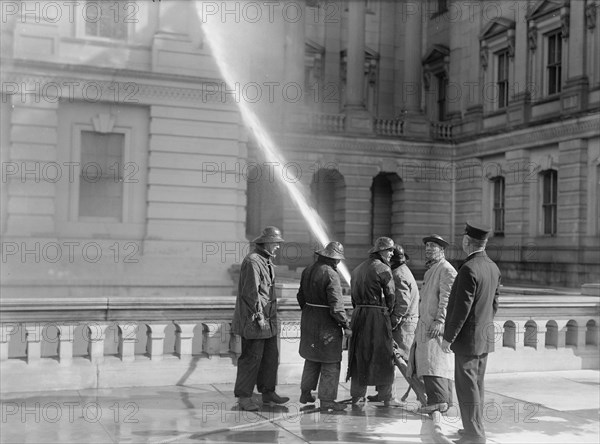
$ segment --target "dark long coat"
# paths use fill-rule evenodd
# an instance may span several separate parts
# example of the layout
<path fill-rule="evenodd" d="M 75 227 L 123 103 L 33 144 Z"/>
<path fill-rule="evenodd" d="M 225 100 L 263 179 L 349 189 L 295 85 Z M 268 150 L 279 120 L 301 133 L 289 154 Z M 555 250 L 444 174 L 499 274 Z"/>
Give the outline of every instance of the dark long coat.
<path fill-rule="evenodd" d="M 358 370 L 359 383 L 364 386 L 392 384 L 394 379 L 394 370 L 392 336 L 390 314 L 394 306 L 395 296 L 394 281 L 390 267 L 375 253 L 353 270 L 351 277 L 351 288 L 352 302 L 354 309 L 351 325 L 352 333 L 349 344 L 348 373 L 346 380 L 350 378 L 354 369 Z"/>
<path fill-rule="evenodd" d="M 277 303 L 274 291 L 275 277 L 271 258 L 265 250 L 257 246 L 254 251 L 247 255 L 242 262 L 237 295 L 232 324 L 232 332 L 248 339 L 265 339 L 277 335 Z M 259 313 L 267 321 L 264 329 L 258 328 L 254 317 Z"/>
<path fill-rule="evenodd" d="M 300 287 L 297 296 L 298 302 L 302 310 L 301 321 L 301 337 L 299 351 L 302 358 L 316 362 L 333 363 L 342 361 L 342 328 L 349 328 L 349 322 L 344 308 L 342 291 L 340 279 L 333 260 L 319 256 L 317 261 L 302 272 Z"/>
<path fill-rule="evenodd" d="M 467 355 L 479 355 L 494 352 L 495 332 L 493 322 L 498 306 L 498 297 L 501 274 L 498 267 L 487 255 L 484 250 L 471 254 L 459 269 L 450 293 L 444 333 L 443 338 L 452 344 L 451 348 L 456 354 Z"/>

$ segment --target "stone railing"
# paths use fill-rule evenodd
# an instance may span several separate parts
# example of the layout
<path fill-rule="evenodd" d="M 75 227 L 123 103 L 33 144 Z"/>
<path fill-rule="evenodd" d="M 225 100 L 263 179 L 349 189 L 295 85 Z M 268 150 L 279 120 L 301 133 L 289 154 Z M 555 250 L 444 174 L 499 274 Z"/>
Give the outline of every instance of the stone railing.
<path fill-rule="evenodd" d="M 303 124 L 306 129 L 318 132 L 337 133 L 341 133 L 345 131 L 345 120 L 346 116 L 342 114 L 313 113 L 306 115 L 307 121 Z"/>
<path fill-rule="evenodd" d="M 439 122 L 431 122 L 431 137 L 434 139 L 448 140 L 452 140 L 453 136 L 452 132 L 453 128 L 452 124 L 443 123 Z"/>
<path fill-rule="evenodd" d="M 402 136 L 404 133 L 404 121 L 399 119 L 380 119 L 378 118 L 374 120 L 374 129 L 376 134 L 380 136 L 392 136 L 390 137 Z"/>
<path fill-rule="evenodd" d="M 166 298 L 151 297 L 142 298 L 44 299 L 1 299 L 0 358 L 1 391 L 6 392 L 112 387 L 218 383 L 234 382 L 236 374 L 236 364 L 240 351 L 240 338 L 232 334 L 230 324 L 235 297 L 191 297 Z M 598 368 L 599 356 L 598 349 L 599 297 L 577 295 L 530 295 L 517 292 L 502 294 L 500 311 L 490 331 L 496 343 L 496 352 L 489 362 L 489 372 L 532 371 L 591 368 Z M 284 383 L 298 383 L 304 363 L 298 354 L 300 330 L 300 314 L 295 297 L 297 284 L 278 284 L 280 352 L 279 382 Z M 346 296 L 346 307 L 352 307 Z"/>

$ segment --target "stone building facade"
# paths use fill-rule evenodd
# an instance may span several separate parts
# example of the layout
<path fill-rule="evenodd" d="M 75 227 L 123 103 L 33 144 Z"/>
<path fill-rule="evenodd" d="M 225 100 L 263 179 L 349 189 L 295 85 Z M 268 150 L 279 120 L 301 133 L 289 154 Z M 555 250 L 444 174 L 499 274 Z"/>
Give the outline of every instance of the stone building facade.
<path fill-rule="evenodd" d="M 597 24 L 600 6 L 596 0 L 463 2 L 459 1 L 320 1 L 230 2 L 128 1 L 103 3 L 83 0 L 78 2 L 2 2 L 1 198 L 3 297 L 51 297 L 232 295 L 232 271 L 248 251 L 248 242 L 267 224 L 281 227 L 287 242 L 278 261 L 291 272 L 309 264 L 316 241 L 301 212 L 286 193 L 282 181 L 295 184 L 325 220 L 331 238 L 345 243 L 349 268 L 363 259 L 373 239 L 386 234 L 403 243 L 417 273 L 424 267 L 421 237 L 435 231 L 451 241 L 450 260 L 461 261 L 460 236 L 465 219 L 478 219 L 494 227 L 489 252 L 500 265 L 505 281 L 572 287 L 597 280 L 600 257 L 600 31 Z M 236 85 L 225 85 L 206 32 L 208 23 L 244 30 L 225 41 L 238 73 Z M 286 162 L 277 166 L 264 153 L 259 135 L 245 121 L 240 101 L 256 110 Z"/>

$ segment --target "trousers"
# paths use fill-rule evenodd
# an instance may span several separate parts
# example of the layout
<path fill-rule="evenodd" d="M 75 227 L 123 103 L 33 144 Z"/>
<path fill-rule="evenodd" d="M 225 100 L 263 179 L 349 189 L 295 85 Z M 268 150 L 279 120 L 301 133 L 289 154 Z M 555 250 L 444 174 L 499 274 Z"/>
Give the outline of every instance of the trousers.
<path fill-rule="evenodd" d="M 465 432 L 465 435 L 480 441 L 485 441 L 484 414 L 483 416 L 484 402 L 484 379 L 487 362 L 487 353 L 480 355 L 465 355 L 455 354 L 455 382 L 461 417 Z"/>
<path fill-rule="evenodd" d="M 234 397 L 252 397 L 255 385 L 260 393 L 266 393 L 275 391 L 279 359 L 279 354 L 277 344 L 277 336 L 265 339 L 246 339 L 242 337 L 242 352 L 238 360 L 237 375 L 234 390 Z"/>
<path fill-rule="evenodd" d="M 338 391 L 339 380 L 341 369 L 341 362 L 327 363 L 305 360 L 301 383 L 301 391 L 311 391 L 316 389 L 318 383 L 318 398 L 322 401 L 335 401 L 337 397 Z"/>

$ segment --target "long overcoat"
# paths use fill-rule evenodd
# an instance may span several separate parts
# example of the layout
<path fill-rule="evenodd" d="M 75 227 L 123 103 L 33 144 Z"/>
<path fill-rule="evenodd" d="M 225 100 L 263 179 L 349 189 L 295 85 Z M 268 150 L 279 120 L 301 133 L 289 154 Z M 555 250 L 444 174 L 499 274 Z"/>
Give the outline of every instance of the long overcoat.
<path fill-rule="evenodd" d="M 393 337 L 403 354 L 408 357 L 410 349 L 414 340 L 418 319 L 418 310 L 420 297 L 417 283 L 407 264 L 403 264 L 391 269 L 394 278 L 395 290 L 395 300 L 394 313 L 396 317 L 401 319 L 399 327 L 393 331 Z"/>
<path fill-rule="evenodd" d="M 448 301 L 451 288 L 457 273 L 454 267 L 445 259 L 441 259 L 425 272 L 423 285 L 420 291 L 419 319 L 415 335 L 415 344 L 414 357 L 416 364 L 416 376 L 435 376 L 454 379 L 454 357 L 452 353 L 446 353 L 441 349 L 442 335 L 431 339 L 427 333 L 435 320 L 445 323 Z"/>
<path fill-rule="evenodd" d="M 487 255 L 483 250 L 470 255 L 459 269 L 458 274 L 451 291 L 444 335 L 444 339 L 451 343 L 451 348 L 456 354 L 467 355 L 478 355 L 494 352 L 495 332 L 493 320 L 498 308 L 498 299 L 501 276 L 499 268 Z"/>
<path fill-rule="evenodd" d="M 351 377 L 355 368 L 357 370 L 360 386 L 393 384 L 394 370 L 392 336 L 390 314 L 393 308 L 395 297 L 394 293 L 395 289 L 390 267 L 375 253 L 353 270 L 351 277 L 351 293 L 354 310 L 351 323 L 352 334 L 349 345 L 348 368 L 347 380 Z"/>
<path fill-rule="evenodd" d="M 344 307 L 342 289 L 339 275 L 331 260 L 319 257 L 317 261 L 303 271 L 297 298 L 299 304 L 302 310 L 301 321 L 301 336 L 299 350 L 301 357 L 311 361 L 327 363 L 333 363 L 342 361 L 342 350 L 343 328 L 349 328 L 349 322 Z"/>
<path fill-rule="evenodd" d="M 254 251 L 248 254 L 242 262 L 238 287 L 238 293 L 232 323 L 232 332 L 248 339 L 265 339 L 277 335 L 277 303 L 274 290 L 275 279 L 273 266 L 269 254 L 257 246 Z M 256 317 L 259 313 L 266 321 L 266 328 L 257 328 Z"/>

